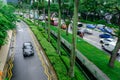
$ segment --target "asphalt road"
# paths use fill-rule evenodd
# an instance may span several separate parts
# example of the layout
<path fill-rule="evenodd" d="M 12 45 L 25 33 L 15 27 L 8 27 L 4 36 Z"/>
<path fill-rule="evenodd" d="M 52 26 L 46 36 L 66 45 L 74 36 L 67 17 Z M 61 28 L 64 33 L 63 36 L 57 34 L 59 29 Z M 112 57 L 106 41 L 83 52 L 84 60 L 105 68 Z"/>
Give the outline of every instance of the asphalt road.
<path fill-rule="evenodd" d="M 41 61 L 40 61 L 36 51 L 35 52 L 34 56 L 26 57 L 24 59 L 23 55 L 22 48 L 24 42 L 26 42 L 31 41 L 33 44 L 32 39 L 28 30 L 28 28 L 26 24 L 21 21 L 22 22 L 17 23 L 17 27 L 16 38 L 16 44 L 15 53 L 13 65 L 14 65 L 13 69 L 12 73 L 13 71 L 13 75 L 11 80 L 47 80 L 47 77 L 44 72 L 44 67 L 43 69 L 42 65 Z M 35 51 L 35 48 L 34 49 Z"/>

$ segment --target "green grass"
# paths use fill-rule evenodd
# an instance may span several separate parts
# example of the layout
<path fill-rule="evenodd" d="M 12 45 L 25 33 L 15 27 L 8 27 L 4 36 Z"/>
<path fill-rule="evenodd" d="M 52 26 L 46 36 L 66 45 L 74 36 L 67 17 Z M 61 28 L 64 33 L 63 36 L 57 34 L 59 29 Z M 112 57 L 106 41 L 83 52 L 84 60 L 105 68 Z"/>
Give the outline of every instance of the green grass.
<path fill-rule="evenodd" d="M 30 27 L 33 32 L 37 38 L 42 47 L 46 53 L 46 55 L 47 55 L 49 59 L 57 74 L 59 80 L 70 80 L 70 77 L 67 75 L 69 66 L 70 64 L 69 65 L 70 60 L 69 62 L 69 57 L 68 57 L 66 52 L 62 49 L 61 48 L 62 56 L 59 56 L 56 51 L 57 43 L 51 36 L 51 42 L 50 44 L 47 40 L 47 35 L 43 29 L 43 28 L 36 26 L 32 23 L 30 22 L 32 21 L 26 20 L 25 21 Z M 71 79 L 74 80 L 86 80 L 85 76 L 84 76 L 80 70 L 75 66 L 75 77 Z M 67 69 L 66 67 L 67 64 Z"/>
<path fill-rule="evenodd" d="M 116 61 L 115 62 L 115 67 L 114 68 L 110 68 L 108 65 L 109 60 L 110 58 L 106 53 L 92 45 L 85 41 L 81 38 L 78 37 L 76 43 L 77 41 L 77 49 L 85 56 L 92 62 L 100 69 L 112 80 L 120 80 L 120 62 Z M 70 44 L 72 41 L 72 35 L 70 34 L 67 36 L 66 37 L 65 31 L 62 30 L 61 34 L 64 39 L 66 39 Z M 57 28 L 52 26 L 51 25 L 51 29 L 55 31 L 56 32 L 57 32 Z"/>

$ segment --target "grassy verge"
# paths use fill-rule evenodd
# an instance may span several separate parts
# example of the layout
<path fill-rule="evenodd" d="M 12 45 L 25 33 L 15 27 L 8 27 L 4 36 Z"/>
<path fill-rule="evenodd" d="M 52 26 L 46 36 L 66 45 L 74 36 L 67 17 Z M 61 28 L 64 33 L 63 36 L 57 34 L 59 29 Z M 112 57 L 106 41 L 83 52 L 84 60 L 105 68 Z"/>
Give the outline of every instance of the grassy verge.
<path fill-rule="evenodd" d="M 43 48 L 46 53 L 46 55 L 47 55 L 49 59 L 57 74 L 59 80 L 70 80 L 69 76 L 67 74 L 69 67 L 70 64 L 68 63 L 70 62 L 69 59 L 69 58 L 66 53 L 63 49 L 61 49 L 62 55 L 60 56 L 58 55 L 55 48 L 57 47 L 56 44 L 57 46 L 57 42 L 52 38 L 51 37 L 51 42 L 50 44 L 47 40 L 47 35 L 42 27 L 35 26 L 30 20 L 25 20 L 25 21 L 30 27 L 33 32 L 37 38 L 39 42 Z M 86 80 L 86 79 L 80 70 L 75 66 L 75 77 L 71 80 Z"/>
<path fill-rule="evenodd" d="M 109 55 L 108 55 L 103 51 L 90 44 L 82 39 L 78 37 L 76 43 L 77 41 L 77 49 L 85 56 L 92 62 L 100 69 L 112 80 L 120 80 L 120 75 L 119 77 L 120 73 L 120 63 L 117 61 L 115 61 L 115 67 L 114 68 L 110 68 L 108 65 L 109 59 L 110 59 Z M 70 33 L 67 37 L 64 30 L 62 30 L 61 34 L 64 39 L 65 39 L 70 43 L 72 43 L 72 36 Z M 53 26 L 51 26 L 51 30 L 55 30 L 53 31 L 57 32 L 57 28 Z"/>

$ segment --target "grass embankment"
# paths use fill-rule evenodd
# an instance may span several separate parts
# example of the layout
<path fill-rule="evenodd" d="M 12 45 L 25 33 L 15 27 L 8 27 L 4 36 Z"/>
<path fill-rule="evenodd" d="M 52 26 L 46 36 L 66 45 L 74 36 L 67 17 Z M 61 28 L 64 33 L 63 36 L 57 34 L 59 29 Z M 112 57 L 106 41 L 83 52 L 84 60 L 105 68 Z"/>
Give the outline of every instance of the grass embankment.
<path fill-rule="evenodd" d="M 114 68 L 110 68 L 108 65 L 109 60 L 110 58 L 106 53 L 99 49 L 88 43 L 82 39 L 81 38 L 77 38 L 77 42 L 76 40 L 77 44 L 77 49 L 85 56 L 92 62 L 100 69 L 112 80 L 120 80 L 120 75 L 119 77 L 120 73 L 120 63 L 117 61 L 115 61 L 115 67 Z M 68 42 L 72 43 L 72 36 L 70 33 L 69 36 L 66 36 L 65 32 L 63 31 L 62 30 L 62 34 L 61 34 L 63 38 L 65 38 Z M 55 31 L 56 32 L 57 32 L 57 28 L 55 27 L 51 27 L 51 29 Z"/>
<path fill-rule="evenodd" d="M 46 53 L 46 55 L 47 55 L 49 59 L 57 74 L 59 80 L 70 80 L 69 76 L 67 74 L 69 67 L 70 63 L 69 65 L 70 62 L 69 57 L 68 57 L 66 52 L 62 49 L 61 50 L 61 54 L 62 52 L 61 56 L 58 55 L 55 48 L 56 48 L 57 42 L 52 38 L 51 37 L 51 42 L 50 44 L 47 40 L 47 34 L 46 34 L 44 29 L 41 27 L 34 25 L 31 21 L 27 20 L 25 20 L 25 21 L 30 27 L 33 32 L 37 38 L 42 47 Z M 75 66 L 75 77 L 71 80 L 86 80 L 86 79 L 82 73 L 78 68 L 78 67 Z"/>
<path fill-rule="evenodd" d="M 110 68 L 108 65 L 108 64 L 110 57 L 109 55 L 108 55 L 103 51 L 90 44 L 82 39 L 78 37 L 76 43 L 77 41 L 77 49 L 85 56 L 92 62 L 100 69 L 112 80 L 120 80 L 120 62 L 116 61 L 115 62 L 115 67 L 114 68 Z M 67 37 L 65 32 L 66 31 L 62 30 L 61 34 L 64 39 L 65 39 L 70 43 L 72 43 L 72 36 L 70 33 Z M 51 30 L 54 30 L 57 34 L 57 28 L 53 26 L 51 26 Z"/>

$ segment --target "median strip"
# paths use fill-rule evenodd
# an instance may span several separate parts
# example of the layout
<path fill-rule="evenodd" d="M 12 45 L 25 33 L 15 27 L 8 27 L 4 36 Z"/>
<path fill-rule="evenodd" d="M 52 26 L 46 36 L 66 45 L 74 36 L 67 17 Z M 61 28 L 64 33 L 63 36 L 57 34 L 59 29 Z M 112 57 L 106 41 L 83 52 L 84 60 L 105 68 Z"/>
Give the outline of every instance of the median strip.
<path fill-rule="evenodd" d="M 36 38 L 33 33 L 32 33 L 30 29 L 29 30 L 30 35 L 31 33 L 31 37 L 34 43 L 36 51 L 37 51 L 39 58 L 42 63 L 43 68 L 44 66 L 44 71 L 48 78 L 48 80 L 54 80 L 52 79 L 57 80 L 55 76 L 55 74 L 53 77 L 51 73 L 56 74 L 53 72 L 49 72 L 49 69 L 48 64 L 50 66 L 47 61 L 47 60 L 44 56 L 44 54 Z"/>

